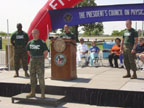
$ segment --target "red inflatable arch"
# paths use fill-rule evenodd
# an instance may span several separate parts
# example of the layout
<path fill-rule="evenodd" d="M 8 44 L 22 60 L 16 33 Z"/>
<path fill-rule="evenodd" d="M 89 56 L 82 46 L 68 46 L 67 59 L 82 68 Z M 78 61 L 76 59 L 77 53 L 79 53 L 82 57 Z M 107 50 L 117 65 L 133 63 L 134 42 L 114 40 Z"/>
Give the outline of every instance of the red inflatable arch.
<path fill-rule="evenodd" d="M 48 0 L 48 1 L 44 6 L 38 13 L 32 22 L 29 28 L 28 33 L 30 40 L 34 39 L 33 38 L 31 33 L 34 28 L 38 29 L 40 32 L 40 39 L 44 40 L 45 42 L 47 38 L 48 37 L 47 32 L 49 30 L 50 32 L 51 30 L 51 22 L 50 17 L 48 11 L 50 10 L 57 9 L 66 8 L 70 8 L 82 1 L 83 0 Z M 47 24 L 48 26 L 48 30 L 47 29 Z"/>

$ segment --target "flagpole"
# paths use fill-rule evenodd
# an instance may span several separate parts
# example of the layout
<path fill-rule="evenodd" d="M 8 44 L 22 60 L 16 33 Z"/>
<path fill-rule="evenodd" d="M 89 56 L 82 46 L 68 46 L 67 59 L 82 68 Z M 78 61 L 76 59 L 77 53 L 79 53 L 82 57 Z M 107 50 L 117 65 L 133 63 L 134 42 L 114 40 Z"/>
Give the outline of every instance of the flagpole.
<path fill-rule="evenodd" d="M 10 45 L 9 32 L 9 22 L 7 18 L 7 30 L 8 42 L 8 71 L 10 71 L 10 50 L 9 52 L 10 48 L 9 45 Z"/>
<path fill-rule="evenodd" d="M 49 53 L 48 55 L 49 67 L 51 63 L 51 57 L 50 46 L 49 33 L 49 25 L 47 23 L 47 31 L 48 43 Z"/>
<path fill-rule="evenodd" d="M 137 31 L 137 22 L 135 22 L 135 28 Z"/>
<path fill-rule="evenodd" d="M 47 31 L 48 43 L 48 47 L 50 51 L 50 47 L 49 34 L 49 25 L 47 23 Z M 50 52 L 48 56 L 50 57 Z"/>
<path fill-rule="evenodd" d="M 49 27 L 47 23 L 47 38 L 49 35 Z M 49 47 L 49 40 L 48 42 L 48 49 Z"/>

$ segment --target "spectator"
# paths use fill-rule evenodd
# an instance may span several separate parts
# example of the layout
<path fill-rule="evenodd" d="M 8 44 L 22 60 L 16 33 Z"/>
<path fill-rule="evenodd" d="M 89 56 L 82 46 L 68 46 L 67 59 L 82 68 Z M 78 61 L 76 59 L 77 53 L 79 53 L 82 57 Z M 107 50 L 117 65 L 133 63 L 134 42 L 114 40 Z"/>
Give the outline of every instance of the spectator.
<path fill-rule="evenodd" d="M 91 49 L 89 49 L 90 51 L 90 65 L 93 66 L 93 61 L 97 56 L 98 58 L 98 55 L 100 51 L 100 50 L 96 45 L 95 41 L 92 41 L 91 45 L 93 46 L 89 48 Z"/>
<path fill-rule="evenodd" d="M 84 42 L 84 39 L 82 37 L 80 40 L 80 43 L 77 47 L 78 53 L 79 51 L 80 58 L 85 58 L 85 62 L 83 66 L 87 66 L 88 64 L 88 60 L 87 56 L 88 52 L 89 48 L 88 50 L 88 44 L 87 46 Z"/>
<path fill-rule="evenodd" d="M 139 58 L 143 63 L 144 64 L 144 38 L 140 38 L 139 43 L 136 48 L 136 54 L 137 58 Z M 143 67 L 144 70 L 144 65 Z"/>
<path fill-rule="evenodd" d="M 120 57 L 120 66 L 118 67 L 123 68 L 124 68 L 123 63 L 123 54 L 121 52 L 119 59 Z"/>
<path fill-rule="evenodd" d="M 113 67 L 112 59 L 113 60 L 114 58 L 114 63 L 116 68 L 118 68 L 118 60 L 120 56 L 120 46 L 121 40 L 118 38 L 115 39 L 116 45 L 113 46 L 111 50 L 111 53 L 108 58 L 109 58 L 109 62 L 111 67 Z"/>

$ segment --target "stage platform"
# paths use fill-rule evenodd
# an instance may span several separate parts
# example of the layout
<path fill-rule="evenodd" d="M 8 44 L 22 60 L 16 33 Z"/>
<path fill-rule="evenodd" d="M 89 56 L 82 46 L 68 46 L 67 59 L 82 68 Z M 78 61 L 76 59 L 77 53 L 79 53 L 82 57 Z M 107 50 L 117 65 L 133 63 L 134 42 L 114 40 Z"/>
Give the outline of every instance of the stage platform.
<path fill-rule="evenodd" d="M 26 98 L 27 93 L 22 93 L 15 96 L 12 96 L 12 103 L 15 103 L 15 101 L 23 102 L 24 103 L 28 103 L 40 105 L 46 105 L 56 107 L 66 101 L 63 100 L 65 100 L 65 96 L 55 95 L 48 95 L 46 94 L 44 99 L 43 100 L 40 96 L 42 95 L 40 94 L 36 94 L 36 97 L 30 98 Z"/>
<path fill-rule="evenodd" d="M 46 68 L 45 71 L 45 81 L 46 85 L 50 86 L 54 86 L 71 87 L 75 87 L 90 88 L 103 89 L 118 90 L 135 91 L 140 91 L 144 92 L 144 71 L 140 70 L 137 71 L 138 77 L 138 79 L 132 79 L 132 80 L 129 78 L 122 78 L 122 76 L 126 74 L 126 73 L 125 69 L 118 68 L 102 67 L 86 67 L 84 68 L 78 68 L 77 71 L 78 78 L 74 80 L 69 81 L 51 80 L 51 69 Z M 23 70 L 21 69 L 19 73 L 20 75 L 21 76 L 17 78 L 13 78 L 14 72 L 15 71 L 0 71 L 0 83 L 8 83 L 25 84 L 30 84 L 30 82 L 29 78 L 26 78 L 25 79 Z"/>
<path fill-rule="evenodd" d="M 94 105 L 113 106 L 131 106 L 129 105 L 136 106 L 144 106 L 144 102 L 143 103 L 142 99 L 144 100 L 144 71 L 140 70 L 137 71 L 137 73 L 138 79 L 122 78 L 122 76 L 126 74 L 126 70 L 124 69 L 119 68 L 103 67 L 87 67 L 83 68 L 77 68 L 77 72 L 78 78 L 74 80 L 70 81 L 51 80 L 51 71 L 50 67 L 45 69 L 45 74 L 46 92 L 52 94 L 60 95 L 64 95 L 66 96 L 68 101 L 90 104 Z M 0 71 L 0 77 L 1 95 L 6 96 L 11 96 L 24 92 L 29 92 L 30 88 L 30 79 L 24 77 L 24 73 L 22 69 L 19 71 L 20 77 L 16 78 L 13 78 L 14 72 L 15 71 Z M 39 88 L 37 88 L 37 92 L 40 92 Z M 14 93 L 10 93 L 10 91 L 12 92 Z"/>
<path fill-rule="evenodd" d="M 41 105 L 36 104 L 32 103 L 34 104 L 28 103 L 19 102 L 19 101 L 14 103 L 14 105 L 11 101 L 11 98 L 7 97 L 0 97 L 0 108 L 10 108 L 8 107 L 13 108 L 117 108 L 115 107 L 105 107 L 93 105 L 82 104 L 78 103 L 65 102 L 61 104 L 56 107 L 50 106 L 43 104 L 44 105 L 39 104 Z"/>

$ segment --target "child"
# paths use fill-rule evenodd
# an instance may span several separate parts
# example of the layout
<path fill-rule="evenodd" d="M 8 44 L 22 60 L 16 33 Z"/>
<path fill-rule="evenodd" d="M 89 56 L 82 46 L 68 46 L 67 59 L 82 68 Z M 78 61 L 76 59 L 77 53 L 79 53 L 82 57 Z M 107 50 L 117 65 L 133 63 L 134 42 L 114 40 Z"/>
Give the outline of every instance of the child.
<path fill-rule="evenodd" d="M 93 61 L 97 56 L 98 58 L 98 55 L 100 51 L 100 50 L 96 45 L 95 41 L 92 41 L 91 45 L 93 46 L 89 48 L 91 49 L 89 49 L 90 51 L 90 65 L 93 66 Z"/>

